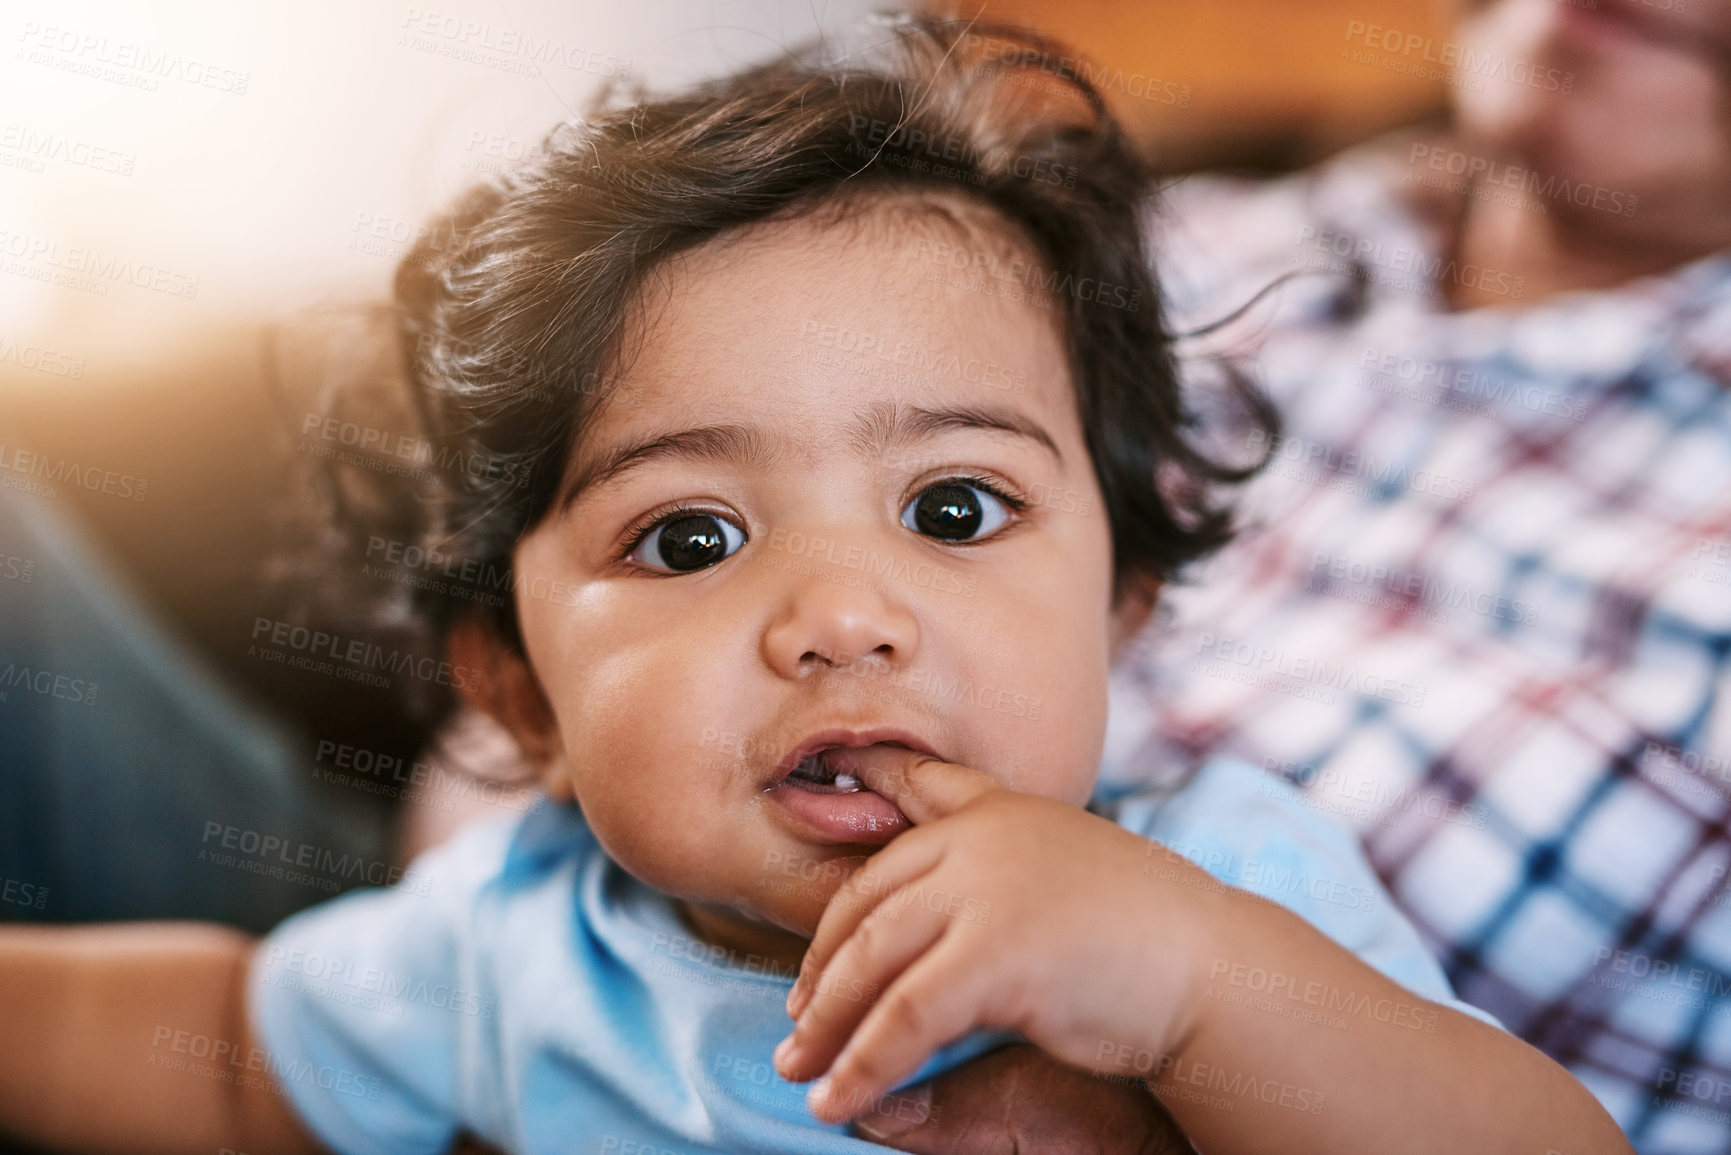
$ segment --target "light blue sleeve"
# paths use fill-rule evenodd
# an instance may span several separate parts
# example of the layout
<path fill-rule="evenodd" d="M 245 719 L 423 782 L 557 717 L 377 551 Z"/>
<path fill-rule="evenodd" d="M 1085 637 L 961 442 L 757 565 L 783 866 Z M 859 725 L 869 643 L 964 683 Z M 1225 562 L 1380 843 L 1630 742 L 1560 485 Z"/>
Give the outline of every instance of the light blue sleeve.
<path fill-rule="evenodd" d="M 1502 1029 L 1491 1014 L 1456 999 L 1443 970 L 1375 875 L 1352 830 L 1309 805 L 1291 785 L 1245 762 L 1220 757 L 1205 764 L 1190 781 L 1173 793 L 1131 795 L 1118 803 L 1117 823 L 1159 843 L 1227 884 L 1255 893 L 1290 909 L 1377 970 L 1414 993 Z"/>
<path fill-rule="evenodd" d="M 337 1152 L 389 1155 L 440 1155 L 450 1148 L 462 1118 L 459 1066 L 466 1035 L 494 1014 L 496 1003 L 465 944 L 481 890 L 497 875 L 517 820 L 480 823 L 418 858 L 394 887 L 359 890 L 302 912 L 281 924 L 259 945 L 249 977 L 248 1000 L 253 1029 L 265 1052 L 263 1063 L 315 1136 Z"/>

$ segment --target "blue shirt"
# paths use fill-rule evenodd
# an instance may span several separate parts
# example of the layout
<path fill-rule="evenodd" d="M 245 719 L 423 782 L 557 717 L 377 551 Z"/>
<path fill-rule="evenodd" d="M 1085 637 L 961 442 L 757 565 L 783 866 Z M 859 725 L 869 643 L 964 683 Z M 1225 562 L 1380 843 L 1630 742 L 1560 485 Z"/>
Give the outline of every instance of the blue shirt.
<path fill-rule="evenodd" d="M 263 942 L 249 978 L 253 1027 L 268 1053 L 267 1066 L 317 1137 L 339 1152 L 442 1154 L 462 1129 L 509 1151 L 667 1155 L 674 1152 L 865 1153 L 883 1150 L 814 1119 L 803 1105 L 807 1086 L 785 1083 L 772 1068 L 772 1049 L 792 1027 L 783 1006 L 794 975 L 692 938 L 667 897 L 636 881 L 603 852 L 575 808 L 542 804 L 525 816 L 473 826 L 420 858 L 397 887 L 352 893 L 288 919 Z M 1453 999 L 1446 978 L 1380 887 L 1348 830 L 1306 805 L 1292 788 L 1245 763 L 1219 759 L 1166 794 L 1098 792 L 1090 807 L 1151 840 L 1149 872 L 1171 867 L 1170 854 L 1182 854 L 1221 880 L 1281 902 L 1386 975 L 1424 997 L 1485 1017 Z M 902 1085 L 919 1082 L 1017 1036 L 978 1030 L 939 1051 Z"/>

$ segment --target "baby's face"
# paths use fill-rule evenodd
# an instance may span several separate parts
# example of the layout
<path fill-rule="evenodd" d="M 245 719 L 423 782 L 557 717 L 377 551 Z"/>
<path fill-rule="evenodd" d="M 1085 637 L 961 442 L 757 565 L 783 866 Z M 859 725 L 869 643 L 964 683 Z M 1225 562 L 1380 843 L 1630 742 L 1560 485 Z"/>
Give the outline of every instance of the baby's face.
<path fill-rule="evenodd" d="M 631 874 L 686 902 L 694 923 L 774 936 L 810 935 L 829 897 L 853 867 L 908 826 L 899 809 L 846 774 L 846 748 L 898 744 L 983 770 L 1007 786 L 1080 804 L 1090 795 L 1102 749 L 1112 618 L 1110 531 L 1083 437 L 1056 313 L 1012 298 L 1023 282 L 957 272 L 958 253 L 993 252 L 1000 275 L 1020 256 L 969 201 L 945 200 L 975 223 L 971 239 L 927 215 L 873 208 L 865 227 L 790 220 L 710 242 L 670 264 L 651 290 L 613 399 L 585 433 L 566 480 L 580 489 L 521 542 L 514 559 L 520 579 L 518 608 L 530 663 L 551 707 L 573 790 L 600 843 Z"/>

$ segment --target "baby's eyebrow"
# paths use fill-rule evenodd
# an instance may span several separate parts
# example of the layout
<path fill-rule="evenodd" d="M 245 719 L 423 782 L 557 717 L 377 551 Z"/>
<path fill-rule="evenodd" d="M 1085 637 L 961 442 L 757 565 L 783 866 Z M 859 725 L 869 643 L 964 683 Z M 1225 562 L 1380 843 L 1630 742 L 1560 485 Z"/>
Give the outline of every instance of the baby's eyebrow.
<path fill-rule="evenodd" d="M 568 507 L 586 491 L 617 479 L 632 470 L 655 461 L 671 459 L 731 464 L 742 463 L 765 469 L 772 468 L 782 456 L 757 427 L 738 424 L 720 424 L 690 428 L 652 436 L 614 448 L 590 463 L 578 467 L 558 503 L 561 508 Z"/>
<path fill-rule="evenodd" d="M 879 402 L 858 413 L 851 434 L 852 445 L 862 457 L 872 458 L 884 455 L 888 450 L 930 439 L 944 432 L 959 429 L 979 429 L 1007 433 L 1032 440 L 1048 451 L 1062 465 L 1062 455 L 1052 437 L 1036 422 L 1012 410 L 994 406 L 964 406 L 928 408 Z"/>
<path fill-rule="evenodd" d="M 576 469 L 557 504 L 565 509 L 583 494 L 651 462 L 670 459 L 747 465 L 767 471 L 779 463 L 784 453 L 759 426 L 731 423 L 694 427 L 650 436 L 612 449 Z M 991 406 L 972 406 L 929 408 L 880 402 L 858 412 L 849 431 L 849 445 L 862 459 L 880 458 L 892 449 L 927 440 L 949 430 L 976 429 L 1006 433 L 1031 440 L 1051 453 L 1062 464 L 1062 455 L 1052 437 L 1034 421 L 1010 410 Z"/>

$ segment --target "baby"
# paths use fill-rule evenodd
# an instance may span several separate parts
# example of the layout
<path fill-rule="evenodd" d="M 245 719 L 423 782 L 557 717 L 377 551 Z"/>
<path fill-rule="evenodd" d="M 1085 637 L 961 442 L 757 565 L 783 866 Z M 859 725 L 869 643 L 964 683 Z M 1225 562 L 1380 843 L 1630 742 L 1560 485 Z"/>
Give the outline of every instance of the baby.
<path fill-rule="evenodd" d="M 0 935 L 0 1005 L 17 1059 L 0 1070 L 0 1125 L 50 1142 L 113 1150 L 443 1152 L 464 1134 L 515 1152 L 859 1152 L 846 1126 L 893 1092 L 1012 1039 L 1154 1094 L 1207 1152 L 1627 1151 L 1612 1121 L 1565 1071 L 1460 1003 L 1358 854 L 1353 839 L 1251 767 L 1223 761 L 1166 790 L 1097 789 L 1112 654 L 1146 622 L 1159 585 L 1226 535 L 1216 485 L 1237 475 L 1193 446 L 1137 221 L 1150 179 L 1096 94 L 1050 46 L 1025 35 L 906 19 L 877 26 L 878 45 L 835 63 L 797 56 L 694 91 L 565 124 L 522 169 L 467 197 L 404 264 L 396 285 L 403 347 L 429 438 L 490 463 L 423 502 L 427 543 L 483 572 L 513 573 L 505 605 L 425 594 L 414 603 L 469 700 L 505 726 L 540 772 L 545 796 L 529 814 L 471 825 L 417 861 L 402 885 L 353 893 L 295 916 L 260 943 L 184 925 Z"/>

